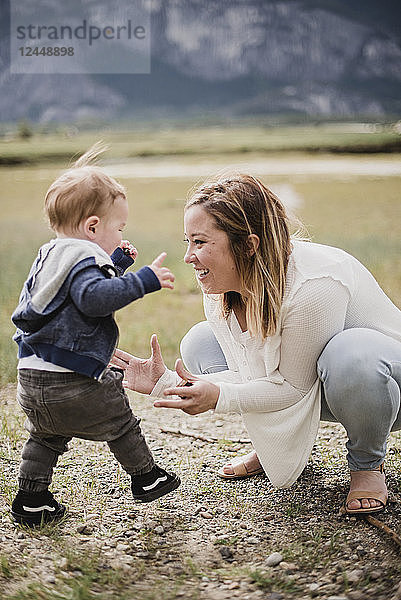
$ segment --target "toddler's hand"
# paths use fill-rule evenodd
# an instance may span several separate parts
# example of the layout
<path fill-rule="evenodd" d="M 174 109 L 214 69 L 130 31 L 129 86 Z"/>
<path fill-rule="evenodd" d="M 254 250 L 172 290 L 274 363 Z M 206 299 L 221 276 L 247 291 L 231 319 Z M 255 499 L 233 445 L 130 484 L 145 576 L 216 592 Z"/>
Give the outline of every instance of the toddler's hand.
<path fill-rule="evenodd" d="M 137 249 L 127 240 L 122 240 L 120 246 L 125 254 L 131 257 L 134 261 L 137 257 L 138 253 Z"/>
<path fill-rule="evenodd" d="M 174 274 L 166 267 L 162 267 L 162 264 L 165 259 L 167 255 L 164 251 L 153 261 L 149 268 L 151 268 L 159 280 L 161 287 L 164 288 L 174 289 L 173 283 L 175 279 Z"/>

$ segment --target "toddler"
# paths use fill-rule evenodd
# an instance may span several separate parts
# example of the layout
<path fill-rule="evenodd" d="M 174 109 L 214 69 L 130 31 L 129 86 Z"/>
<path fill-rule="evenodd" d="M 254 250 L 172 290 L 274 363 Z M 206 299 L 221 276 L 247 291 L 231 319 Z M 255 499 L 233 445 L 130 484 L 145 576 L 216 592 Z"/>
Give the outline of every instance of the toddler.
<path fill-rule="evenodd" d="M 136 249 L 127 242 L 122 242 L 122 232 L 128 219 L 128 205 L 124 188 L 99 168 L 89 164 L 104 150 L 96 144 L 51 185 L 45 198 L 45 211 L 56 238 L 41 247 L 23 288 L 18 306 L 11 317 L 18 329 L 14 337 L 19 347 L 18 382 L 17 399 L 27 416 L 26 426 L 30 435 L 23 448 L 19 477 L 19 490 L 12 504 L 12 514 L 14 519 L 29 526 L 62 518 L 66 508 L 57 502 L 48 488 L 59 456 L 68 449 L 67 443 L 74 437 L 107 442 L 111 451 L 131 478 L 131 487 L 134 498 L 143 502 L 153 501 L 180 486 L 180 478 L 156 465 L 139 426 L 140 420 L 132 413 L 127 396 L 123 388 L 121 372 L 108 366 L 117 344 L 118 330 L 112 313 L 148 293 L 164 288 L 173 288 L 174 275 L 162 264 L 166 255 L 161 253 L 152 263 L 136 272 L 122 273 L 135 261 Z"/>

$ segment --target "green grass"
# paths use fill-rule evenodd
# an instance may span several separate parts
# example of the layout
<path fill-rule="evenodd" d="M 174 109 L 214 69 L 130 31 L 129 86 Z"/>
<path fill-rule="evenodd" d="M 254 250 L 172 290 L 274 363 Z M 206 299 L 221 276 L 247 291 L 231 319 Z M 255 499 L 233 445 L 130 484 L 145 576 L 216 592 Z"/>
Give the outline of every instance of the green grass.
<path fill-rule="evenodd" d="M 0 138 L 0 164 L 23 164 L 62 161 L 67 162 L 85 150 L 98 139 L 102 139 L 111 146 L 109 158 L 135 157 L 199 155 L 263 152 L 303 151 L 318 152 L 326 151 L 337 152 L 393 152 L 401 150 L 401 138 L 391 125 L 379 126 L 356 126 L 352 124 L 336 124 L 330 123 L 313 127 L 302 125 L 296 126 L 264 127 L 251 125 L 241 126 L 237 124 L 230 127 L 149 127 L 123 132 L 100 127 L 96 132 L 83 132 L 72 136 L 62 132 L 45 134 L 37 133 L 26 141 L 11 137 Z"/>
<path fill-rule="evenodd" d="M 249 573 L 249 577 L 253 580 L 257 587 L 268 592 L 278 591 L 282 592 L 293 593 L 301 592 L 301 588 L 294 582 L 287 580 L 282 574 L 278 573 L 271 574 L 257 569 Z"/>

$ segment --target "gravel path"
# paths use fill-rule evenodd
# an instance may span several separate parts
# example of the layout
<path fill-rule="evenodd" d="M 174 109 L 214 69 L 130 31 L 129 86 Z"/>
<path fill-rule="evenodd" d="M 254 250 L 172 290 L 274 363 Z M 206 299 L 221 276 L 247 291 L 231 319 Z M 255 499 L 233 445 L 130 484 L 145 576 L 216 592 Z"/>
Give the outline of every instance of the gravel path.
<path fill-rule="evenodd" d="M 240 417 L 207 414 L 194 417 L 163 409 L 154 410 L 147 397 L 131 394 L 134 411 L 141 416 L 143 429 L 158 461 L 181 475 L 182 485 L 176 492 L 148 505 L 135 505 L 130 494 L 128 477 L 118 466 L 105 444 L 74 440 L 56 469 L 52 490 L 69 507 L 68 516 L 58 525 L 30 531 L 14 525 L 9 517 L 9 504 L 14 493 L 20 453 L 25 434 L 22 427 L 23 419 L 15 401 L 15 386 L 9 386 L 1 391 L 1 412 L 0 461 L 2 466 L 0 517 L 0 597 L 5 599 L 34 600 L 111 598 L 136 600 L 186 598 L 224 600 L 233 598 L 277 600 L 314 598 L 332 600 L 401 600 L 401 570 L 400 551 L 389 537 L 363 520 L 338 515 L 347 487 L 343 428 L 332 424 L 323 424 L 309 463 L 297 483 L 287 490 L 276 490 L 263 475 L 240 481 L 222 481 L 216 475 L 216 469 L 228 459 L 251 450 L 250 443 L 232 441 L 248 438 Z M 379 518 L 400 535 L 401 435 L 391 436 L 386 464 L 391 494 L 389 508 Z M 162 433 L 160 428 L 178 430 L 218 440 L 210 442 L 180 434 Z"/>

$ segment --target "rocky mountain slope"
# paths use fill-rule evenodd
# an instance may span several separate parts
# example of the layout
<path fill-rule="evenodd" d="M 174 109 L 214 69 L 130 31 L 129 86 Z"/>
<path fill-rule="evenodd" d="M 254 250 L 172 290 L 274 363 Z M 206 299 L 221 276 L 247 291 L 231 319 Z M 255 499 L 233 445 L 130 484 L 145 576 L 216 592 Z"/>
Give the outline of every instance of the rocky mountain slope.
<path fill-rule="evenodd" d="M 3 121 L 26 118 L 41 122 L 56 121 L 72 121 L 91 118 L 115 119 L 137 115 L 190 114 L 212 111 L 224 115 L 240 115 L 281 113 L 317 116 L 399 115 L 401 111 L 401 36 L 399 27 L 400 7 L 394 0 L 355 0 L 351 3 L 345 0 L 206 0 L 152 0 L 151 63 L 150 75 L 11 75 L 8 68 L 7 11 L 6 3 L 2 1 L 2 34 L 0 73 L 0 117 Z"/>

